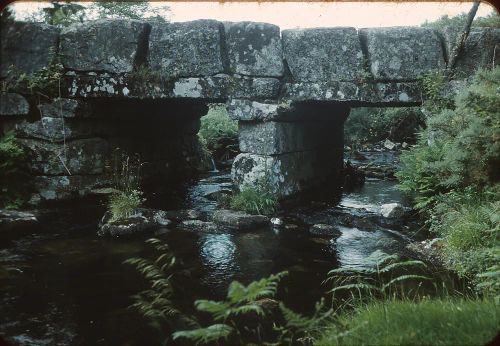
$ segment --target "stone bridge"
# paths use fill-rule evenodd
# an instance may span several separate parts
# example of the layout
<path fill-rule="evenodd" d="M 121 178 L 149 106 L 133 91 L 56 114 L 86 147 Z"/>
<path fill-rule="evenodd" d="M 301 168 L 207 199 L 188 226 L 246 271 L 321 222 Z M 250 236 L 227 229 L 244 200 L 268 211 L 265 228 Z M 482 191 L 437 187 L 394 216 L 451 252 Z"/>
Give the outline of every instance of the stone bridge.
<path fill-rule="evenodd" d="M 105 20 L 78 24 L 62 29 L 43 24 L 15 22 L 2 30 L 0 75 L 4 79 L 19 72 L 32 73 L 47 69 L 56 56 L 64 67 L 58 99 L 51 104 L 26 92 L 2 94 L 1 119 L 28 119 L 17 125 L 17 135 L 32 152 L 32 170 L 38 185 L 40 199 L 61 199 L 76 194 L 85 194 L 100 183 L 106 169 L 104 161 L 111 147 L 120 146 L 139 152 L 158 169 L 166 169 L 168 175 L 180 161 L 194 163 L 199 118 L 205 114 L 209 103 L 226 103 L 230 116 L 239 122 L 240 153 L 233 163 L 232 174 L 237 185 L 266 182 L 280 198 L 334 181 L 342 165 L 343 123 L 353 106 L 414 106 L 421 102 L 418 78 L 426 73 L 444 69 L 458 33 L 450 28 L 440 31 L 425 28 L 405 27 L 356 29 L 345 27 L 282 30 L 273 24 L 249 22 L 221 22 L 209 20 L 175 23 L 152 23 L 130 20 Z M 457 69 L 467 76 L 479 66 L 490 66 L 495 60 L 495 46 L 500 40 L 500 30 L 477 29 L 472 31 Z"/>

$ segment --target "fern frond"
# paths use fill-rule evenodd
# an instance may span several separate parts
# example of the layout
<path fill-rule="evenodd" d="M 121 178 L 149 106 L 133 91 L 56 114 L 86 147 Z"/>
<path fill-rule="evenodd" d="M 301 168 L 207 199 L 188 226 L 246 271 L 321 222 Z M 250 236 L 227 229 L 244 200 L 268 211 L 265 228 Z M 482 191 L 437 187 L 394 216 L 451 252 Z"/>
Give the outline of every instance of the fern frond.
<path fill-rule="evenodd" d="M 426 265 L 424 262 L 417 260 L 408 260 L 410 261 L 405 261 L 392 263 L 385 266 L 378 270 L 382 273 L 389 272 L 397 268 L 416 266 L 426 267 Z"/>
<path fill-rule="evenodd" d="M 431 280 L 431 278 L 425 276 L 409 274 L 410 275 L 402 275 L 395 278 L 391 280 L 382 286 L 382 291 L 394 284 L 398 282 L 400 282 L 410 280 Z"/>
<path fill-rule="evenodd" d="M 230 326 L 225 324 L 215 324 L 204 328 L 200 328 L 192 330 L 180 331 L 173 333 L 173 339 L 176 340 L 180 338 L 185 338 L 193 342 L 197 345 L 206 344 L 217 341 L 221 339 L 226 339 L 232 333 L 234 329 Z"/>
<path fill-rule="evenodd" d="M 208 300 L 195 300 L 195 306 L 198 311 L 206 312 L 212 314 L 215 320 L 224 320 L 229 315 L 231 307 L 228 303 L 224 302 L 219 302 Z"/>

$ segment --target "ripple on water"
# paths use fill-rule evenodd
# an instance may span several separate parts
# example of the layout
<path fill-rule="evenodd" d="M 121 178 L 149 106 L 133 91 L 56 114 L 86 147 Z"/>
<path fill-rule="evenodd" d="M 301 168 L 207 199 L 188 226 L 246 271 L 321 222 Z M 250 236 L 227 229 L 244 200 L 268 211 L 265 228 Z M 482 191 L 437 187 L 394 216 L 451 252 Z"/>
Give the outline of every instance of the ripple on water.
<path fill-rule="evenodd" d="M 203 265 L 207 267 L 208 271 L 208 274 L 204 281 L 211 285 L 220 285 L 221 282 L 227 282 L 234 274 L 237 269 L 237 265 L 235 260 L 236 246 L 233 240 L 233 235 L 229 234 L 205 234 L 200 239 L 200 255 Z"/>

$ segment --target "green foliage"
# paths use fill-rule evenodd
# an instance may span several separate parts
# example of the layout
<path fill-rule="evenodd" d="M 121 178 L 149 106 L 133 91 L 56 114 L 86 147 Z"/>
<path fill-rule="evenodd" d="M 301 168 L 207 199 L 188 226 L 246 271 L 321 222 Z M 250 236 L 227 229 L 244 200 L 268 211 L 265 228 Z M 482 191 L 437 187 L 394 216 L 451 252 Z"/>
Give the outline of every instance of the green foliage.
<path fill-rule="evenodd" d="M 238 122 L 231 119 L 224 104 L 210 104 L 209 109 L 207 114 L 201 118 L 201 124 L 199 134 L 209 151 L 212 152 L 216 159 L 221 160 L 226 160 L 235 156 L 238 152 Z"/>
<path fill-rule="evenodd" d="M 147 281 L 149 288 L 133 296 L 134 302 L 131 307 L 135 309 L 143 316 L 150 320 L 153 326 L 162 331 L 166 324 L 172 330 L 180 323 L 196 326 L 196 322 L 190 317 L 179 310 L 176 306 L 173 299 L 174 293 L 172 278 L 175 272 L 176 261 L 167 244 L 163 243 L 157 239 L 150 239 L 145 242 L 152 248 L 152 254 L 159 256 L 154 260 L 143 258 L 130 258 L 123 263 L 134 266 L 143 277 Z"/>
<path fill-rule="evenodd" d="M 70 25 L 77 22 L 83 22 L 86 16 L 84 12 L 85 6 L 73 3 L 66 2 L 50 1 L 50 7 L 46 7 L 42 9 L 43 17 L 43 21 L 48 24 L 57 26 L 62 27 Z"/>
<path fill-rule="evenodd" d="M 115 191 L 110 197 L 108 207 L 112 215 L 111 221 L 116 221 L 131 216 L 144 202 L 143 194 L 140 187 L 141 171 L 142 164 L 138 154 L 131 157 L 123 150 L 116 148 L 113 154 L 111 172 L 112 176 L 111 178 Z"/>
<path fill-rule="evenodd" d="M 443 300 L 430 299 L 419 301 L 401 301 L 397 300 L 373 302 L 366 306 L 360 307 L 354 315 L 344 315 L 339 322 L 343 329 L 333 328 L 322 337 L 316 344 L 321 345 L 443 345 L 484 345 L 493 339 L 498 331 L 500 320 L 498 305 L 491 301 L 471 300 Z"/>
<path fill-rule="evenodd" d="M 21 207 L 25 202 L 27 196 L 31 189 L 29 173 L 29 169 L 27 165 L 28 159 L 26 153 L 21 146 L 17 143 L 13 132 L 10 132 L 0 138 L 0 208 L 15 209 Z"/>
<path fill-rule="evenodd" d="M 452 27 L 456 28 L 461 29 L 463 28 L 467 19 L 467 13 L 461 13 L 461 14 L 451 17 L 444 15 L 435 21 L 432 22 L 426 21 L 420 26 L 425 27 L 437 29 L 443 29 L 446 27 Z M 473 20 L 472 27 L 481 27 L 500 28 L 500 16 L 496 13 L 493 12 L 488 15 L 484 17 L 477 17 Z"/>
<path fill-rule="evenodd" d="M 241 317 L 248 315 L 252 316 L 264 316 L 266 312 L 259 300 L 266 298 L 271 298 L 275 296 L 279 282 L 283 277 L 287 275 L 287 272 L 282 272 L 250 283 L 247 287 L 236 280 L 230 284 L 225 301 L 219 301 L 199 300 L 195 302 L 195 306 L 198 311 L 205 312 L 211 315 L 213 321 L 218 322 L 204 328 L 198 328 L 194 330 L 182 331 L 175 332 L 173 335 L 174 340 L 180 338 L 185 338 L 197 344 L 204 344 L 225 339 L 232 334 L 241 338 L 249 329 L 245 324 Z"/>
<path fill-rule="evenodd" d="M 18 92 L 25 92 L 27 91 L 32 94 L 36 94 L 50 100 L 61 96 L 61 85 L 64 72 L 64 68 L 60 60 L 60 56 L 56 54 L 52 50 L 49 66 L 30 74 L 18 71 L 13 67 L 10 68 L 8 72 L 8 77 L 2 80 L 2 91 L 5 92 L 11 91 Z"/>
<path fill-rule="evenodd" d="M 409 260 L 403 261 L 396 255 L 389 255 L 380 251 L 376 251 L 364 259 L 365 265 L 361 267 L 343 267 L 329 271 L 325 282 L 332 282 L 333 288 L 329 291 L 334 294 L 340 291 L 349 291 L 354 301 L 372 300 L 374 297 L 379 298 L 386 298 L 396 294 L 394 288 L 402 290 L 402 283 L 409 281 L 416 281 L 429 280 L 428 277 L 413 273 L 426 267 L 422 261 L 414 260 Z"/>
<path fill-rule="evenodd" d="M 387 139 L 397 142 L 401 142 L 414 143 L 416 139 L 416 134 L 424 124 L 424 117 L 419 108 L 413 107 L 407 107 L 405 108 L 354 108 L 345 122 L 344 131 L 346 143 L 351 146 L 357 146 L 369 143 L 375 143 Z"/>
<path fill-rule="evenodd" d="M 454 101 L 445 95 L 445 90 L 448 80 L 443 71 L 437 70 L 435 71 L 429 72 L 419 77 L 418 81 L 421 91 L 422 89 L 423 103 L 423 107 L 432 112 L 436 112 L 445 109 L 454 109 Z"/>
<path fill-rule="evenodd" d="M 500 67 L 490 71 L 479 71 L 474 78 L 473 83 L 461 91 L 455 99 L 455 109 L 442 109 L 431 117 L 428 122 L 430 131 L 426 142 L 424 133 L 418 144 L 408 152 L 401 156 L 402 167 L 397 175 L 400 180 L 400 185 L 403 190 L 417 195 L 419 199 L 417 208 L 428 208 L 434 206 L 436 194 L 454 190 L 461 190 L 468 186 L 476 186 L 480 188 L 493 184 L 500 179 L 500 96 L 498 92 L 500 85 Z"/>
<path fill-rule="evenodd" d="M 244 211 L 253 214 L 258 214 L 269 215 L 276 211 L 278 205 L 278 201 L 275 195 L 269 191 L 270 190 L 261 184 L 256 187 L 250 186 L 242 186 L 240 191 L 231 196 L 229 204 L 231 208 Z"/>

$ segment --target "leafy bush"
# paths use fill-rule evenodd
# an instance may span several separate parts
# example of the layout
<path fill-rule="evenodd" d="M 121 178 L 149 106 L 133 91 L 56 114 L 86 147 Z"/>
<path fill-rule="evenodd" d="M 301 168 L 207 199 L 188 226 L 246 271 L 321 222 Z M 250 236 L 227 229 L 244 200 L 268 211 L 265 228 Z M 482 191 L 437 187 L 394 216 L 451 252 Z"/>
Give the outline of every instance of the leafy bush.
<path fill-rule="evenodd" d="M 426 208 L 433 205 L 435 195 L 453 190 L 461 190 L 468 186 L 476 186 L 480 188 L 496 183 L 500 177 L 500 96 L 497 91 L 500 86 L 500 66 L 490 71 L 479 71 L 476 75 L 472 84 L 459 93 L 455 99 L 455 109 L 442 109 L 428 121 L 429 128 L 432 133 L 430 140 L 424 140 L 425 136 L 429 136 L 424 133 L 418 144 L 408 152 L 401 156 L 402 167 L 397 175 L 400 180 L 400 186 L 404 190 L 418 195 L 420 199 L 418 207 Z"/>
<path fill-rule="evenodd" d="M 142 204 L 145 200 L 142 196 L 142 192 L 137 190 L 133 190 L 129 191 L 121 191 L 113 193 L 110 197 L 108 209 L 109 208 L 112 216 L 110 221 L 117 221 L 131 216 Z"/>
<path fill-rule="evenodd" d="M 236 155 L 238 142 L 238 126 L 237 121 L 231 120 L 224 105 L 218 104 L 210 104 L 208 113 L 201 118 L 201 125 L 199 134 L 209 151 L 218 159 L 227 159 Z"/>
<path fill-rule="evenodd" d="M 259 185 L 259 187 L 246 186 L 242 186 L 240 191 L 232 195 L 229 203 L 231 208 L 244 211 L 253 214 L 260 214 L 269 215 L 276 211 L 278 205 L 278 201 L 275 195 L 268 191 L 270 190 Z"/>
<path fill-rule="evenodd" d="M 397 300 L 376 302 L 360 307 L 354 315 L 344 315 L 339 321 L 342 328 L 333 328 L 318 341 L 316 345 L 477 345 L 484 345 L 493 340 L 498 330 L 500 319 L 497 307 L 493 301 L 469 300 L 443 300 L 430 299 L 421 301 L 401 301 Z"/>
<path fill-rule="evenodd" d="M 27 165 L 28 159 L 26 153 L 21 146 L 17 143 L 13 131 L 0 138 L 0 208 L 4 208 L 13 209 L 21 207 L 25 202 L 27 196 L 31 189 L 29 170 Z"/>

